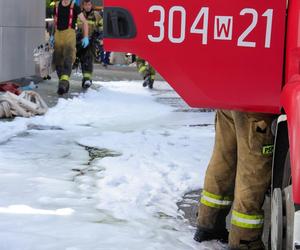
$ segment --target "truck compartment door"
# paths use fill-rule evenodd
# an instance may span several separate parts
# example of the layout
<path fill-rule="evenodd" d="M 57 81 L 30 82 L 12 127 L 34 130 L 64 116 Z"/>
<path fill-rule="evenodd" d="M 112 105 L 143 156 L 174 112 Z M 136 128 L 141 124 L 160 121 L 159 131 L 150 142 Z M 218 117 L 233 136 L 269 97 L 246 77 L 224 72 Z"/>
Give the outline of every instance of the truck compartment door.
<path fill-rule="evenodd" d="M 149 61 L 191 107 L 206 107 L 278 113 L 280 109 L 280 95 L 283 79 L 283 72 L 286 2 L 279 0 L 258 1 L 254 0 L 204 0 L 200 1 L 188 0 L 160 0 L 156 1 L 152 0 L 105 0 L 105 38 L 104 42 L 106 51 L 114 51 L 131 52 Z"/>

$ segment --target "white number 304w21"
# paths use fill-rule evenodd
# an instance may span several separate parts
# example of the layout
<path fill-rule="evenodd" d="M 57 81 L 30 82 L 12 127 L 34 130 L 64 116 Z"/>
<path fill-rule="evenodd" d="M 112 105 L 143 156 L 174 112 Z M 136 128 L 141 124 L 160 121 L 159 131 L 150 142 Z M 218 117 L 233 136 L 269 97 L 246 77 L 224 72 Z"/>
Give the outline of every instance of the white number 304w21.
<path fill-rule="evenodd" d="M 181 6 L 174 6 L 169 10 L 167 18 L 168 18 L 168 27 L 166 27 L 166 12 L 163 6 L 155 5 L 150 7 L 148 11 L 149 13 L 158 12 L 159 14 L 159 19 L 153 22 L 153 26 L 159 30 L 156 36 L 152 35 L 148 35 L 148 39 L 152 42 L 157 43 L 162 42 L 165 38 L 165 30 L 167 29 L 168 38 L 170 42 L 177 44 L 185 42 L 186 37 L 187 23 L 186 25 L 187 14 L 185 8 Z M 198 13 L 190 29 L 190 34 L 199 34 L 203 36 L 201 41 L 202 45 L 208 44 L 208 31 L 209 9 L 208 7 L 202 7 Z M 256 41 L 247 41 L 246 39 L 250 33 L 254 30 L 258 23 L 259 19 L 258 13 L 255 9 L 251 8 L 245 8 L 240 11 L 240 16 L 250 15 L 252 16 L 252 20 L 249 26 L 242 33 L 239 37 L 237 42 L 237 46 L 244 47 L 256 47 Z M 262 16 L 267 18 L 266 26 L 265 43 L 265 48 L 270 48 L 271 46 L 272 26 L 273 18 L 273 9 L 267 9 Z M 176 38 L 174 32 L 174 19 L 175 13 L 179 14 L 180 18 L 180 31 Z M 202 23 L 202 27 L 198 27 L 200 23 Z"/>

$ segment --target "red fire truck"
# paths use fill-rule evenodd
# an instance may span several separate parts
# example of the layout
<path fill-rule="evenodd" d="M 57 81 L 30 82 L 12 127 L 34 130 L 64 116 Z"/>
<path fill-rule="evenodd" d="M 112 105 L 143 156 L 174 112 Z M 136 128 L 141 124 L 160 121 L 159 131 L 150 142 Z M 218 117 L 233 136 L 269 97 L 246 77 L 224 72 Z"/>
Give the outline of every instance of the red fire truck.
<path fill-rule="evenodd" d="M 152 0 L 140 1 L 105 0 L 104 20 L 105 24 L 105 50 L 133 52 L 150 62 L 191 107 L 206 107 L 278 114 L 277 125 L 274 130 L 275 142 L 273 165 L 273 176 L 271 190 L 271 222 L 270 245 L 271 249 L 299 249 L 300 237 L 300 81 L 300 1 L 267 0 L 263 1 L 249 0 L 204 0 L 200 1 L 188 0 L 156 1 Z"/>

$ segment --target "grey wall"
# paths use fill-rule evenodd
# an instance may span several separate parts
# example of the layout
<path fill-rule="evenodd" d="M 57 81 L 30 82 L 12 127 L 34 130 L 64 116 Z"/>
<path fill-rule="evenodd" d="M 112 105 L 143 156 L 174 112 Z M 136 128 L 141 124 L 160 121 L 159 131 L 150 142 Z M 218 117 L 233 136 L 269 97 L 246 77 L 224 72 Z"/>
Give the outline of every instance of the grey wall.
<path fill-rule="evenodd" d="M 44 42 L 45 38 L 45 0 L 0 0 L 0 82 L 3 81 L 32 75 L 34 74 L 33 49 L 40 44 Z"/>

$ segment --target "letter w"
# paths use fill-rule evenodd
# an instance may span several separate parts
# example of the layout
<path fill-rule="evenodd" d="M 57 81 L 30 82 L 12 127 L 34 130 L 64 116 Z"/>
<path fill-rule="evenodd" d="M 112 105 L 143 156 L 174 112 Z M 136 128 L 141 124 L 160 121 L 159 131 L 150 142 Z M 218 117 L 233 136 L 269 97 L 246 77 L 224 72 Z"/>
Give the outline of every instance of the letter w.
<path fill-rule="evenodd" d="M 217 40 L 231 40 L 232 36 L 233 17 L 229 16 L 216 16 L 215 23 L 215 27 L 214 38 Z"/>

